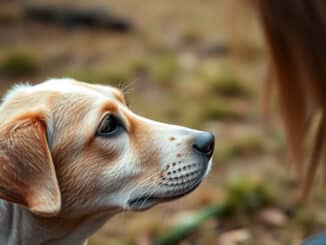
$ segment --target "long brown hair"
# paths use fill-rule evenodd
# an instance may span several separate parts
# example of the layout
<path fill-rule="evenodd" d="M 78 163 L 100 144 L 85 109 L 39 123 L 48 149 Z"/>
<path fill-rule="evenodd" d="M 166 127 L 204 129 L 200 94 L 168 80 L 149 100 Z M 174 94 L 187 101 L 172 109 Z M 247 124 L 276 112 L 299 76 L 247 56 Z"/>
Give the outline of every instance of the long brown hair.
<path fill-rule="evenodd" d="M 270 69 L 273 75 L 267 82 L 265 88 L 269 89 L 274 84 L 277 91 L 283 119 L 286 131 L 289 154 L 291 161 L 295 163 L 300 174 L 304 179 L 304 195 L 309 189 L 313 179 L 317 171 L 318 163 L 322 161 L 326 174 L 326 0 L 256 0 L 256 5 L 262 25 L 265 37 L 268 45 L 270 57 Z M 307 138 L 306 132 L 313 122 L 315 114 L 319 114 L 318 128 L 314 137 L 309 159 L 307 165 L 304 164 L 304 152 L 303 147 Z M 265 91 L 266 95 L 271 91 Z"/>

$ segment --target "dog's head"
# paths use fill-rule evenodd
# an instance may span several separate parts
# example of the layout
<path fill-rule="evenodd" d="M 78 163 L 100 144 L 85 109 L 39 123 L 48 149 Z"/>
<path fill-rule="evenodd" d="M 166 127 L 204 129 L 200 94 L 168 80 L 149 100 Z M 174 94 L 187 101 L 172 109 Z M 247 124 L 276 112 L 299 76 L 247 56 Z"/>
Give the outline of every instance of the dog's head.
<path fill-rule="evenodd" d="M 74 215 L 116 209 L 142 210 L 161 202 L 178 198 L 194 190 L 201 182 L 209 170 L 214 146 L 214 136 L 209 133 L 153 121 L 134 114 L 127 106 L 123 95 L 119 90 L 112 87 L 82 83 L 70 79 L 48 80 L 36 86 L 21 85 L 11 90 L 5 97 L 0 109 L 0 198 L 23 205 L 38 215 L 53 216 L 62 213 Z"/>

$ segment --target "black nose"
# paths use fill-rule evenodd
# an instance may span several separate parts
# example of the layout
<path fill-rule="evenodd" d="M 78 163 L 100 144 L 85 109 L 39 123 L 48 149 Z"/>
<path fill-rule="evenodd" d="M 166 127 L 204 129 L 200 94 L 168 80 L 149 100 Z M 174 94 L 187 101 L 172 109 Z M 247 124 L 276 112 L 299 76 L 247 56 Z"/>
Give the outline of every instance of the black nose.
<path fill-rule="evenodd" d="M 211 156 L 214 150 L 214 148 L 215 138 L 213 134 L 209 132 L 200 132 L 200 133 L 195 134 L 192 146 L 194 150 L 198 153 L 202 154 L 209 157 Z"/>

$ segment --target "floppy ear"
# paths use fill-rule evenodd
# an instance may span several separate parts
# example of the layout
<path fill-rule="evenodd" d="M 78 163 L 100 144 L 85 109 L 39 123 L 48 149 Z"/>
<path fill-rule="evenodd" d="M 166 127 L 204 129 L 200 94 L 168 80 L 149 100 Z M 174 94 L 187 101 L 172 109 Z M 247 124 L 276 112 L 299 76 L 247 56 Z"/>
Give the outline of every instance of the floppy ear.
<path fill-rule="evenodd" d="M 60 212 L 61 206 L 61 196 L 53 162 L 47 142 L 45 122 L 39 115 L 30 115 L 23 118 L 17 119 L 0 128 L 0 198 L 26 206 L 32 212 L 38 215 L 45 216 L 55 216 Z"/>

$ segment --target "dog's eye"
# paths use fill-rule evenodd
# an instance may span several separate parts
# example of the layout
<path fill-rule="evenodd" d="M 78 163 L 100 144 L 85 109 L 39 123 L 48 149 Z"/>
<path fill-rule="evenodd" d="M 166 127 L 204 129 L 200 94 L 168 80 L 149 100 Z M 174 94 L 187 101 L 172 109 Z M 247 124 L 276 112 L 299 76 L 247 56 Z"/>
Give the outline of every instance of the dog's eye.
<path fill-rule="evenodd" d="M 107 115 L 102 121 L 97 131 L 97 135 L 100 136 L 112 136 L 117 133 L 123 128 L 121 123 L 119 119 L 114 116 L 110 115 Z"/>

